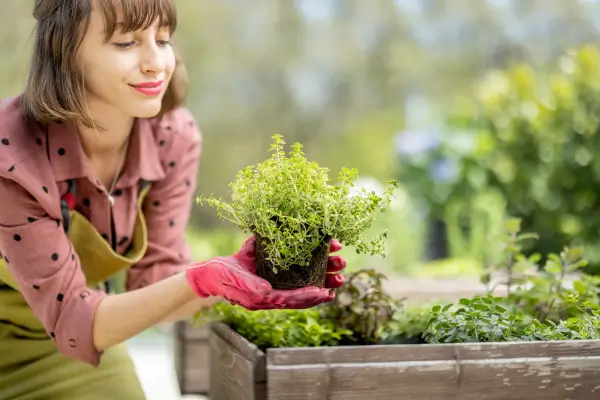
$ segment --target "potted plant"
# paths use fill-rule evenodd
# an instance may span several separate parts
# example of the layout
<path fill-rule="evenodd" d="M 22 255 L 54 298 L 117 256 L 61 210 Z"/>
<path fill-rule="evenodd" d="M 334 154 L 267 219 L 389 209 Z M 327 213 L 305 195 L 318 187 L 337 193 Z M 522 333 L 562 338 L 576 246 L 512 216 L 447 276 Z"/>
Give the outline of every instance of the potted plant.
<path fill-rule="evenodd" d="M 358 254 L 365 254 L 385 256 L 385 242 L 386 232 L 382 231 L 372 238 L 366 238 L 366 232 L 380 213 L 384 212 L 391 199 L 393 191 L 397 186 L 397 181 L 389 181 L 389 188 L 381 195 L 363 189 L 355 190 L 353 182 L 358 178 L 358 170 L 344 167 L 338 175 L 338 183 L 330 185 L 328 174 L 329 170 L 306 158 L 299 143 L 294 144 L 289 154 L 284 153 L 284 138 L 277 134 L 272 136 L 273 141 L 270 148 L 271 156 L 262 162 L 242 169 L 230 186 L 232 199 L 229 203 L 214 197 L 198 196 L 197 202 L 215 207 L 220 217 L 235 224 L 244 231 L 255 235 L 257 239 L 256 262 L 256 271 L 259 276 L 269 281 L 276 289 L 290 289 L 308 286 L 324 287 L 330 242 L 333 237 L 346 246 L 354 246 Z"/>

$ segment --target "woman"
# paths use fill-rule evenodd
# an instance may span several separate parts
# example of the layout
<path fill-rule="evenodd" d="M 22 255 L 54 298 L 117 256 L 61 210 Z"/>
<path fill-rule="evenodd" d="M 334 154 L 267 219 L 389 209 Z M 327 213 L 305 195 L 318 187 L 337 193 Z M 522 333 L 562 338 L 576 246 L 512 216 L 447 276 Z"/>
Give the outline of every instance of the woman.
<path fill-rule="evenodd" d="M 344 283 L 339 273 L 345 266 L 345 259 L 331 255 L 327 287 L 278 291 L 254 274 L 254 240 L 250 237 L 236 254 L 193 264 L 185 240 L 185 229 L 193 200 L 202 138 L 191 115 L 182 105 L 185 86 L 184 67 L 176 57 L 170 41 L 177 22 L 172 0 L 79 0 L 35 0 L 36 40 L 26 88 L 21 95 L 0 104 L 0 251 L 3 260 L 0 271 L 0 399 L 144 399 L 143 394 L 123 342 L 159 322 L 186 318 L 221 298 L 250 309 L 295 308 L 311 307 L 333 299 L 332 289 Z M 126 272 L 126 292 L 109 295 L 103 283 L 120 271 Z M 339 242 L 333 242 L 332 251 L 340 250 Z"/>

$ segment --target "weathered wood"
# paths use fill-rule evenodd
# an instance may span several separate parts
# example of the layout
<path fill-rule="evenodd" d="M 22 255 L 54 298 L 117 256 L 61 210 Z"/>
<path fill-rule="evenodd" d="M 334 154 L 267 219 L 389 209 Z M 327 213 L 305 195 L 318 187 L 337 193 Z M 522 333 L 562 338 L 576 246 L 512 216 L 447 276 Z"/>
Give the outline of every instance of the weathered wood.
<path fill-rule="evenodd" d="M 176 375 L 180 390 L 182 394 L 204 395 L 208 393 L 209 385 L 209 361 L 210 355 L 209 350 L 208 339 L 210 335 L 210 326 L 194 327 L 190 322 L 184 321 L 175 323 L 174 342 L 174 358 Z"/>
<path fill-rule="evenodd" d="M 211 353 L 212 371 L 218 371 L 210 385 L 220 389 L 211 393 L 211 400 L 239 399 L 244 398 L 256 400 L 296 400 L 312 399 L 335 400 L 381 399 L 440 400 L 515 400 L 527 399 L 544 400 L 591 399 L 600 398 L 600 341 L 513 342 L 509 343 L 479 343 L 436 345 L 382 345 L 374 346 L 268 349 L 265 356 L 253 345 L 223 324 L 216 324 L 213 329 L 215 353 Z M 224 391 L 220 388 L 234 385 L 231 381 L 236 382 L 236 391 Z M 251 372 L 258 367 L 266 367 L 265 372 Z M 249 387 L 242 389 L 242 385 L 254 385 L 254 389 Z M 255 379 L 248 379 L 251 373 Z M 264 375 L 264 380 L 256 380 Z"/>
<path fill-rule="evenodd" d="M 212 331 L 224 340 L 233 350 L 239 353 L 247 360 L 256 365 L 254 372 L 253 380 L 259 382 L 265 380 L 265 354 L 256 346 L 241 336 L 226 325 L 221 323 L 216 323 L 213 328 Z"/>
<path fill-rule="evenodd" d="M 224 325 L 218 324 L 213 327 L 213 334 L 209 338 L 210 352 L 210 387 L 209 391 L 211 399 L 246 400 L 262 400 L 266 399 L 265 370 L 265 355 L 258 348 L 241 337 Z"/>
<path fill-rule="evenodd" d="M 191 322 L 183 322 L 181 325 L 182 328 L 180 332 L 182 339 L 194 341 L 195 340 L 205 340 L 207 341 L 210 335 L 210 329 L 208 325 L 195 327 Z"/>
<path fill-rule="evenodd" d="M 186 347 L 186 354 L 182 372 L 183 372 L 184 386 L 187 393 L 192 393 L 199 394 L 208 393 L 209 381 L 209 366 L 210 354 L 208 342 L 189 342 Z M 203 363 L 198 363 L 197 360 L 203 360 Z"/>
<path fill-rule="evenodd" d="M 541 359 L 523 360 L 516 359 L 465 361 L 458 364 L 453 360 L 419 363 L 409 362 L 361 364 L 302 365 L 281 369 L 269 367 L 267 389 L 269 394 L 268 399 L 288 400 L 297 399 L 357 400 L 366 398 L 380 400 L 390 398 L 406 400 L 498 400 L 534 399 L 539 400 L 591 399 L 600 397 L 598 359 L 581 358 L 561 360 Z"/>
<path fill-rule="evenodd" d="M 576 357 L 583 354 L 589 357 L 600 357 L 600 341 L 554 341 L 548 342 L 536 341 L 532 342 L 467 343 L 461 344 L 406 345 L 337 346 L 314 348 L 281 348 L 269 349 L 267 353 L 267 362 L 271 365 L 328 364 L 387 362 L 394 362 L 400 360 L 404 362 L 436 361 L 441 360 L 476 360 L 499 359 L 513 359 L 533 357 Z"/>

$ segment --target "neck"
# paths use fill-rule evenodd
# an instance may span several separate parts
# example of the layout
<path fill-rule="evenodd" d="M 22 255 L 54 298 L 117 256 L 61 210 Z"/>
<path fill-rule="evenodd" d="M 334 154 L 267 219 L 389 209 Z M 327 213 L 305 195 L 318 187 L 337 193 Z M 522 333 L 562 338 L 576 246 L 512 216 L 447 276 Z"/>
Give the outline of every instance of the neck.
<path fill-rule="evenodd" d="M 89 159 L 103 159 L 113 157 L 121 153 L 126 144 L 133 127 L 134 121 L 133 117 L 127 116 L 117 110 L 106 107 L 94 107 L 90 104 L 90 111 L 97 127 L 89 127 L 82 125 L 78 125 L 79 132 L 83 149 Z"/>

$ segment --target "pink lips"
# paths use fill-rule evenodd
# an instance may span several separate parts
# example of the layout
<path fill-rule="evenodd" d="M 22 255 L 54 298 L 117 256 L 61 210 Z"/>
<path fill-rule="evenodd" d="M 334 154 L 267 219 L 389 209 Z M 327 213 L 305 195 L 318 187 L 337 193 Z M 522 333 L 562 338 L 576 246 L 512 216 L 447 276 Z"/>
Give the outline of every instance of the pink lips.
<path fill-rule="evenodd" d="M 132 87 L 141 93 L 150 96 L 156 96 L 162 93 L 163 87 L 163 81 L 158 81 L 156 82 L 146 82 L 134 85 L 131 85 Z"/>

